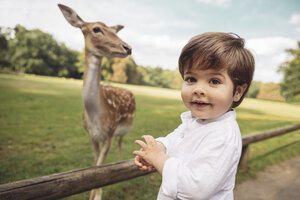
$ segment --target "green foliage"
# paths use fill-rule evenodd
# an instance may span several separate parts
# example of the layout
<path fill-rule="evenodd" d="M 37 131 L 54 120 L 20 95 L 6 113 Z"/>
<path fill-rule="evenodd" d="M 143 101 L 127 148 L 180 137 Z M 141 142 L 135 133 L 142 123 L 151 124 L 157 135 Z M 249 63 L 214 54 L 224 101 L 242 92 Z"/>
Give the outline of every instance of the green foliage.
<path fill-rule="evenodd" d="M 84 72 L 85 60 L 85 51 L 79 52 L 68 49 L 64 44 L 60 44 L 49 34 L 37 29 L 32 30 L 28 30 L 24 27 L 18 24 L 13 31 L 9 29 L 0 28 L 0 67 L 2 71 L 5 67 L 12 71 L 32 74 L 63 77 L 82 78 Z M 103 58 L 101 68 L 101 80 L 110 81 L 121 83 L 125 83 L 141 85 L 145 85 L 168 88 L 180 89 L 182 83 L 182 79 L 177 71 L 165 70 L 159 67 L 154 68 L 139 66 L 137 65 L 132 57 L 130 56 L 124 59 L 116 58 Z"/>
<path fill-rule="evenodd" d="M 257 96 L 258 99 L 270 100 L 275 101 L 285 101 L 285 100 L 280 94 L 280 86 L 278 84 L 274 83 L 262 83 L 260 86 L 259 92 Z"/>
<path fill-rule="evenodd" d="M 113 58 L 108 58 L 104 57 L 102 61 L 101 72 L 101 79 L 104 80 L 108 81 L 111 80 L 111 77 L 113 73 L 112 66 L 114 62 Z"/>
<path fill-rule="evenodd" d="M 80 77 L 81 79 L 84 72 L 85 60 L 85 54 L 84 50 L 80 52 L 77 52 L 77 62 L 75 63 L 75 67 L 76 67 L 79 74 L 80 74 Z"/>
<path fill-rule="evenodd" d="M 178 71 L 179 70 L 165 70 L 159 67 L 153 68 L 149 67 L 145 67 L 137 65 L 132 57 L 133 56 L 129 56 L 125 58 L 108 58 L 104 57 L 102 60 L 101 71 L 101 79 L 105 81 L 110 81 L 120 83 L 125 83 L 139 85 L 145 85 L 157 87 L 171 88 L 176 89 L 180 89 L 183 81 Z M 78 61 L 75 65 L 80 73 L 83 73 L 84 69 L 85 56 L 84 51 L 78 54 Z"/>
<path fill-rule="evenodd" d="M 5 28 L 0 27 L 0 69 L 2 69 L 9 68 L 10 64 L 8 58 L 9 42 L 11 31 L 9 28 L 5 29 Z"/>
<path fill-rule="evenodd" d="M 165 82 L 166 88 L 178 89 L 182 89 L 181 88 L 183 81 L 183 80 L 179 72 L 179 70 L 164 70 L 161 76 L 163 77 L 161 77 Z"/>
<path fill-rule="evenodd" d="M 49 34 L 43 32 L 37 29 L 31 30 L 27 30 L 24 26 L 18 25 L 13 29 L 14 36 L 8 39 L 7 51 L 5 59 L 9 64 L 9 66 L 12 71 L 28 73 L 33 74 L 53 76 L 58 76 L 79 78 L 81 75 L 78 70 L 75 66 L 76 61 L 77 63 L 78 52 L 69 49 L 63 44 L 57 43 L 55 39 Z M 1 61 L 4 60 L 0 57 Z"/>
<path fill-rule="evenodd" d="M 291 102 L 291 103 L 298 104 L 299 106 L 300 102 L 300 94 L 299 94 L 295 96 L 294 96 L 292 101 Z"/>
<path fill-rule="evenodd" d="M 280 86 L 281 93 L 285 98 L 288 102 L 292 101 L 295 96 L 299 94 L 300 94 L 300 40 L 298 43 L 298 49 L 287 49 L 286 52 L 287 52 L 291 55 L 292 59 L 292 60 L 284 62 L 281 66 L 280 66 L 278 71 L 283 73 L 284 74 L 284 78 Z"/>
<path fill-rule="evenodd" d="M 166 79 L 165 74 L 168 72 L 164 72 L 164 70 L 160 67 L 150 68 L 152 67 L 145 67 L 144 70 L 145 68 L 146 75 L 143 79 L 145 83 L 145 85 L 153 86 L 157 87 L 170 88 L 170 82 Z"/>
<path fill-rule="evenodd" d="M 137 65 L 132 57 L 128 55 L 128 57 L 120 59 L 121 58 L 103 58 L 101 70 L 102 78 L 103 80 L 116 82 L 119 83 L 124 83 L 140 85 L 145 85 L 157 87 L 171 88 L 176 89 L 180 89 L 182 84 L 182 79 L 178 71 L 165 70 L 159 67 L 154 68 L 150 67 L 145 67 Z"/>
<path fill-rule="evenodd" d="M 179 72 L 179 70 L 174 70 L 176 71 L 171 71 L 169 72 L 173 75 L 171 77 L 170 75 L 171 81 L 170 81 L 171 83 L 170 88 L 180 90 L 182 86 L 183 82 L 183 78 L 181 76 Z"/>
<path fill-rule="evenodd" d="M 107 81 L 111 81 L 121 83 L 137 84 L 141 84 L 141 75 L 135 62 L 131 56 L 129 56 L 125 58 L 103 58 L 102 62 L 101 71 L 102 79 Z"/>
<path fill-rule="evenodd" d="M 0 169 L 0 184 L 57 173 L 93 166 L 93 153 L 88 137 L 81 124 L 83 106 L 81 98 L 82 81 L 77 80 L 35 76 L 30 75 L 20 76 L 0 74 Z M 150 134 L 156 137 L 163 136 L 175 129 L 180 122 L 180 113 L 186 110 L 180 99 L 180 92 L 176 90 L 139 86 L 125 85 L 121 85 L 131 90 L 135 95 L 137 106 L 136 116 L 133 127 L 123 140 L 123 159 L 127 160 L 133 158 L 132 151 L 139 147 L 133 142 L 145 134 Z M 253 99 L 246 99 L 237 110 L 237 120 L 244 135 L 299 123 L 300 117 L 300 107 L 280 102 L 272 102 Z M 266 166 L 294 156 L 300 155 L 300 130 L 292 133 L 254 144 L 250 146 L 250 169 L 249 174 L 238 173 L 238 182 L 250 176 L 254 176 L 256 172 L 262 169 Z M 150 175 L 141 177 L 104 187 L 104 199 L 155 199 L 161 182 L 161 177 L 155 173 Z M 118 143 L 114 140 L 105 163 L 118 162 Z M 90 192 L 85 192 L 64 199 L 76 200 L 88 198 Z M 170 95 L 174 92 L 178 95 Z"/>
<path fill-rule="evenodd" d="M 115 58 L 112 67 L 113 73 L 111 79 L 111 81 L 116 82 L 122 83 L 126 83 L 128 79 L 126 72 L 127 70 L 127 64 L 126 60 L 121 59 L 119 58 Z"/>
<path fill-rule="evenodd" d="M 259 92 L 260 88 L 261 82 L 256 81 L 252 81 L 252 82 L 248 91 L 246 95 L 246 97 L 251 98 L 256 98 Z"/>
<path fill-rule="evenodd" d="M 139 73 L 137 65 L 131 56 L 130 56 L 126 58 L 127 62 L 126 63 L 126 74 L 128 78 L 128 79 L 127 83 L 132 84 L 140 84 L 141 82 L 141 74 Z"/>

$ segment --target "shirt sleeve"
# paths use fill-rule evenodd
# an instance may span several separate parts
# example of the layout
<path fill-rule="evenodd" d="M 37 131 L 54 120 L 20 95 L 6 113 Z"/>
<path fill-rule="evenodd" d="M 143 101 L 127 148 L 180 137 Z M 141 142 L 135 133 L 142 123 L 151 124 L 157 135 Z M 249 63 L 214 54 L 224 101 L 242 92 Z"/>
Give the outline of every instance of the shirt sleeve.
<path fill-rule="evenodd" d="M 236 170 L 239 158 L 239 154 L 238 153 L 233 145 L 224 143 L 223 139 L 217 138 L 210 142 L 205 150 L 201 149 L 195 153 L 195 159 L 186 162 L 181 159 L 170 157 L 165 163 L 162 174 L 162 183 L 161 188 L 163 195 L 170 197 L 173 199 L 208 199 L 218 191 L 223 190 L 224 182 L 228 181 L 231 177 L 235 177 Z M 227 189 L 233 189 L 232 187 Z"/>
<path fill-rule="evenodd" d="M 182 133 L 181 131 L 183 127 L 183 124 L 182 124 L 178 126 L 174 131 L 170 133 L 165 137 L 160 137 L 156 139 L 156 141 L 160 142 L 166 147 L 167 153 L 168 151 L 169 144 L 172 144 L 172 141 L 176 140 L 179 136 L 180 138 Z"/>

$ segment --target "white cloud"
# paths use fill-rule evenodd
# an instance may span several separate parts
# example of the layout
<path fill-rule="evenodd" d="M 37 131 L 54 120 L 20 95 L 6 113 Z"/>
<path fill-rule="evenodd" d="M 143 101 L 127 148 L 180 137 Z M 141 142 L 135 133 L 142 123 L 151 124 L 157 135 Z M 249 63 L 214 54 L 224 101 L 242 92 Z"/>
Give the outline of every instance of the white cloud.
<path fill-rule="evenodd" d="M 296 24 L 294 25 L 299 24 L 300 24 L 300 14 L 293 14 L 290 19 L 289 23 L 292 24 Z"/>
<path fill-rule="evenodd" d="M 229 5 L 231 1 L 232 0 L 196 0 L 196 1 L 201 3 L 210 4 L 212 5 L 225 7 Z"/>
<path fill-rule="evenodd" d="M 128 29 L 125 33 L 120 33 L 120 37 L 126 41 L 126 42 L 132 46 L 133 50 L 133 56 L 136 62 L 141 65 L 148 66 L 159 66 L 164 68 L 173 69 L 177 68 L 177 63 L 180 52 L 182 48 L 187 41 L 176 40 L 165 34 L 161 35 L 150 35 L 138 32 L 132 29 Z"/>
<path fill-rule="evenodd" d="M 288 55 L 285 51 L 285 49 L 293 48 L 297 48 L 297 42 L 296 40 L 284 37 L 268 37 L 264 38 L 256 38 L 247 40 L 246 43 L 247 48 L 251 50 L 255 56 L 256 64 L 254 79 L 259 81 L 266 82 L 280 82 L 282 78 L 282 74 L 277 73 L 277 70 L 280 64 L 287 60 Z"/>
<path fill-rule="evenodd" d="M 159 66 L 170 69 L 175 69 L 181 49 L 191 36 L 199 31 L 212 29 L 206 26 L 212 22 L 208 21 L 203 21 L 195 15 L 194 20 L 186 15 L 181 15 L 172 9 L 172 5 L 166 8 L 159 3 L 146 3 L 143 1 L 134 0 L 130 1 L 116 0 L 104 0 L 100 1 L 92 0 L 87 0 L 83 2 L 80 0 L 49 0 L 45 1 L 35 0 L 0 0 L 0 26 L 13 27 L 18 23 L 29 29 L 38 28 L 53 35 L 60 42 L 64 42 L 69 47 L 77 50 L 82 51 L 84 47 L 84 40 L 80 30 L 69 25 L 64 18 L 57 6 L 57 3 L 62 3 L 72 7 L 85 21 L 102 21 L 109 25 L 121 24 L 126 26 L 119 34 L 120 38 L 133 47 L 133 56 L 137 64 L 148 66 Z M 254 52 L 256 60 L 256 66 L 255 79 L 265 82 L 273 81 L 278 82 L 281 76 L 276 72 L 280 64 L 285 61 L 287 55 L 284 50 L 288 48 L 297 48 L 297 44 L 296 39 L 292 39 L 285 37 L 265 37 L 246 40 L 247 47 Z M 199 3 L 222 7 L 229 6 L 233 0 L 193 0 Z M 295 29 L 300 33 L 300 13 L 291 16 L 289 23 L 296 25 Z M 195 6 L 194 12 L 199 10 Z M 186 30 L 193 31 L 187 33 Z"/>
<path fill-rule="evenodd" d="M 268 69 L 261 68 L 257 66 L 256 67 L 254 76 L 254 80 L 264 82 L 264 83 L 271 82 L 279 83 L 282 79 L 282 75 L 278 73 L 271 71 Z"/>
<path fill-rule="evenodd" d="M 248 39 L 246 42 L 247 47 L 254 50 L 258 55 L 265 56 L 273 55 L 283 51 L 283 49 L 291 48 L 292 47 L 296 44 L 294 39 L 292 39 L 284 37 L 267 37 L 263 38 Z"/>
<path fill-rule="evenodd" d="M 168 34 L 168 29 L 173 28 L 189 28 L 195 26 L 194 22 L 184 19 L 173 21 L 163 17 L 164 12 L 156 12 L 161 8 L 154 5 L 146 7 L 138 1 L 131 3 L 119 0 L 109 1 L 101 1 L 101 2 L 90 0 L 86 4 L 79 1 L 72 1 L 72 3 L 67 0 L 53 0 L 49 1 L 27 0 L 20 1 L 12 0 L 1 0 L 0 15 L 0 26 L 13 27 L 18 23 L 29 29 L 38 28 L 53 35 L 59 42 L 63 42 L 70 48 L 82 51 L 84 47 L 84 40 L 81 31 L 77 28 L 71 26 L 64 18 L 57 5 L 58 2 L 72 7 L 85 21 L 102 21 L 109 25 L 121 24 L 125 25 L 125 29 L 118 34 L 125 42 L 132 46 L 133 50 L 133 56 L 138 64 L 148 66 L 159 66 L 171 69 L 177 67 L 177 62 L 180 51 L 183 45 L 186 41 L 179 41 Z M 7 18 L 8 14 L 11 17 Z"/>

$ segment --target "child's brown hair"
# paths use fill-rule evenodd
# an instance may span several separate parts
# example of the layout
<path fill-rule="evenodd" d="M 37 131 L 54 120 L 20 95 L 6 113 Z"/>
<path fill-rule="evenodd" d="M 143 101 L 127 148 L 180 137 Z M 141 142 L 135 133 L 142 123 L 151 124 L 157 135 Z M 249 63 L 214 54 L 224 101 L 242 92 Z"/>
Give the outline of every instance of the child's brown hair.
<path fill-rule="evenodd" d="M 232 106 L 234 108 L 238 106 L 242 101 L 249 88 L 252 81 L 255 65 L 254 57 L 250 51 L 244 47 L 244 39 L 240 38 L 237 34 L 232 33 L 212 32 L 202 34 L 198 35 L 192 38 L 184 47 L 179 58 L 179 70 L 183 78 L 184 75 L 184 69 L 188 70 L 194 67 L 204 70 L 209 69 L 221 70 L 225 69 L 226 70 L 234 85 L 234 89 L 233 94 L 234 94 L 237 86 L 240 85 L 247 84 L 248 86 L 243 95 L 238 102 L 234 102 Z"/>

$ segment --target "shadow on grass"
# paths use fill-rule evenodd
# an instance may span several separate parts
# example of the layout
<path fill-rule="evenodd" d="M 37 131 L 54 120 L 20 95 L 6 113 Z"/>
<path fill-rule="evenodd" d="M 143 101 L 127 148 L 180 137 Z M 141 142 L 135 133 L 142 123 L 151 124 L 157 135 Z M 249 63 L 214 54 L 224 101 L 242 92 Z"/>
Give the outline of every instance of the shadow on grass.
<path fill-rule="evenodd" d="M 299 147 L 300 145 L 300 141 L 294 141 L 294 142 L 284 145 L 278 148 L 274 149 L 273 150 L 266 153 L 258 156 L 250 160 L 249 164 L 251 165 L 255 163 L 259 163 L 263 160 L 268 160 L 269 162 L 269 164 L 274 164 L 280 161 L 285 160 L 286 160 L 285 158 L 289 156 L 286 156 L 285 151 L 289 151 L 290 148 L 295 147 Z M 277 156 L 276 159 L 271 158 L 274 157 L 275 153 L 277 155 L 283 155 L 281 156 Z"/>

